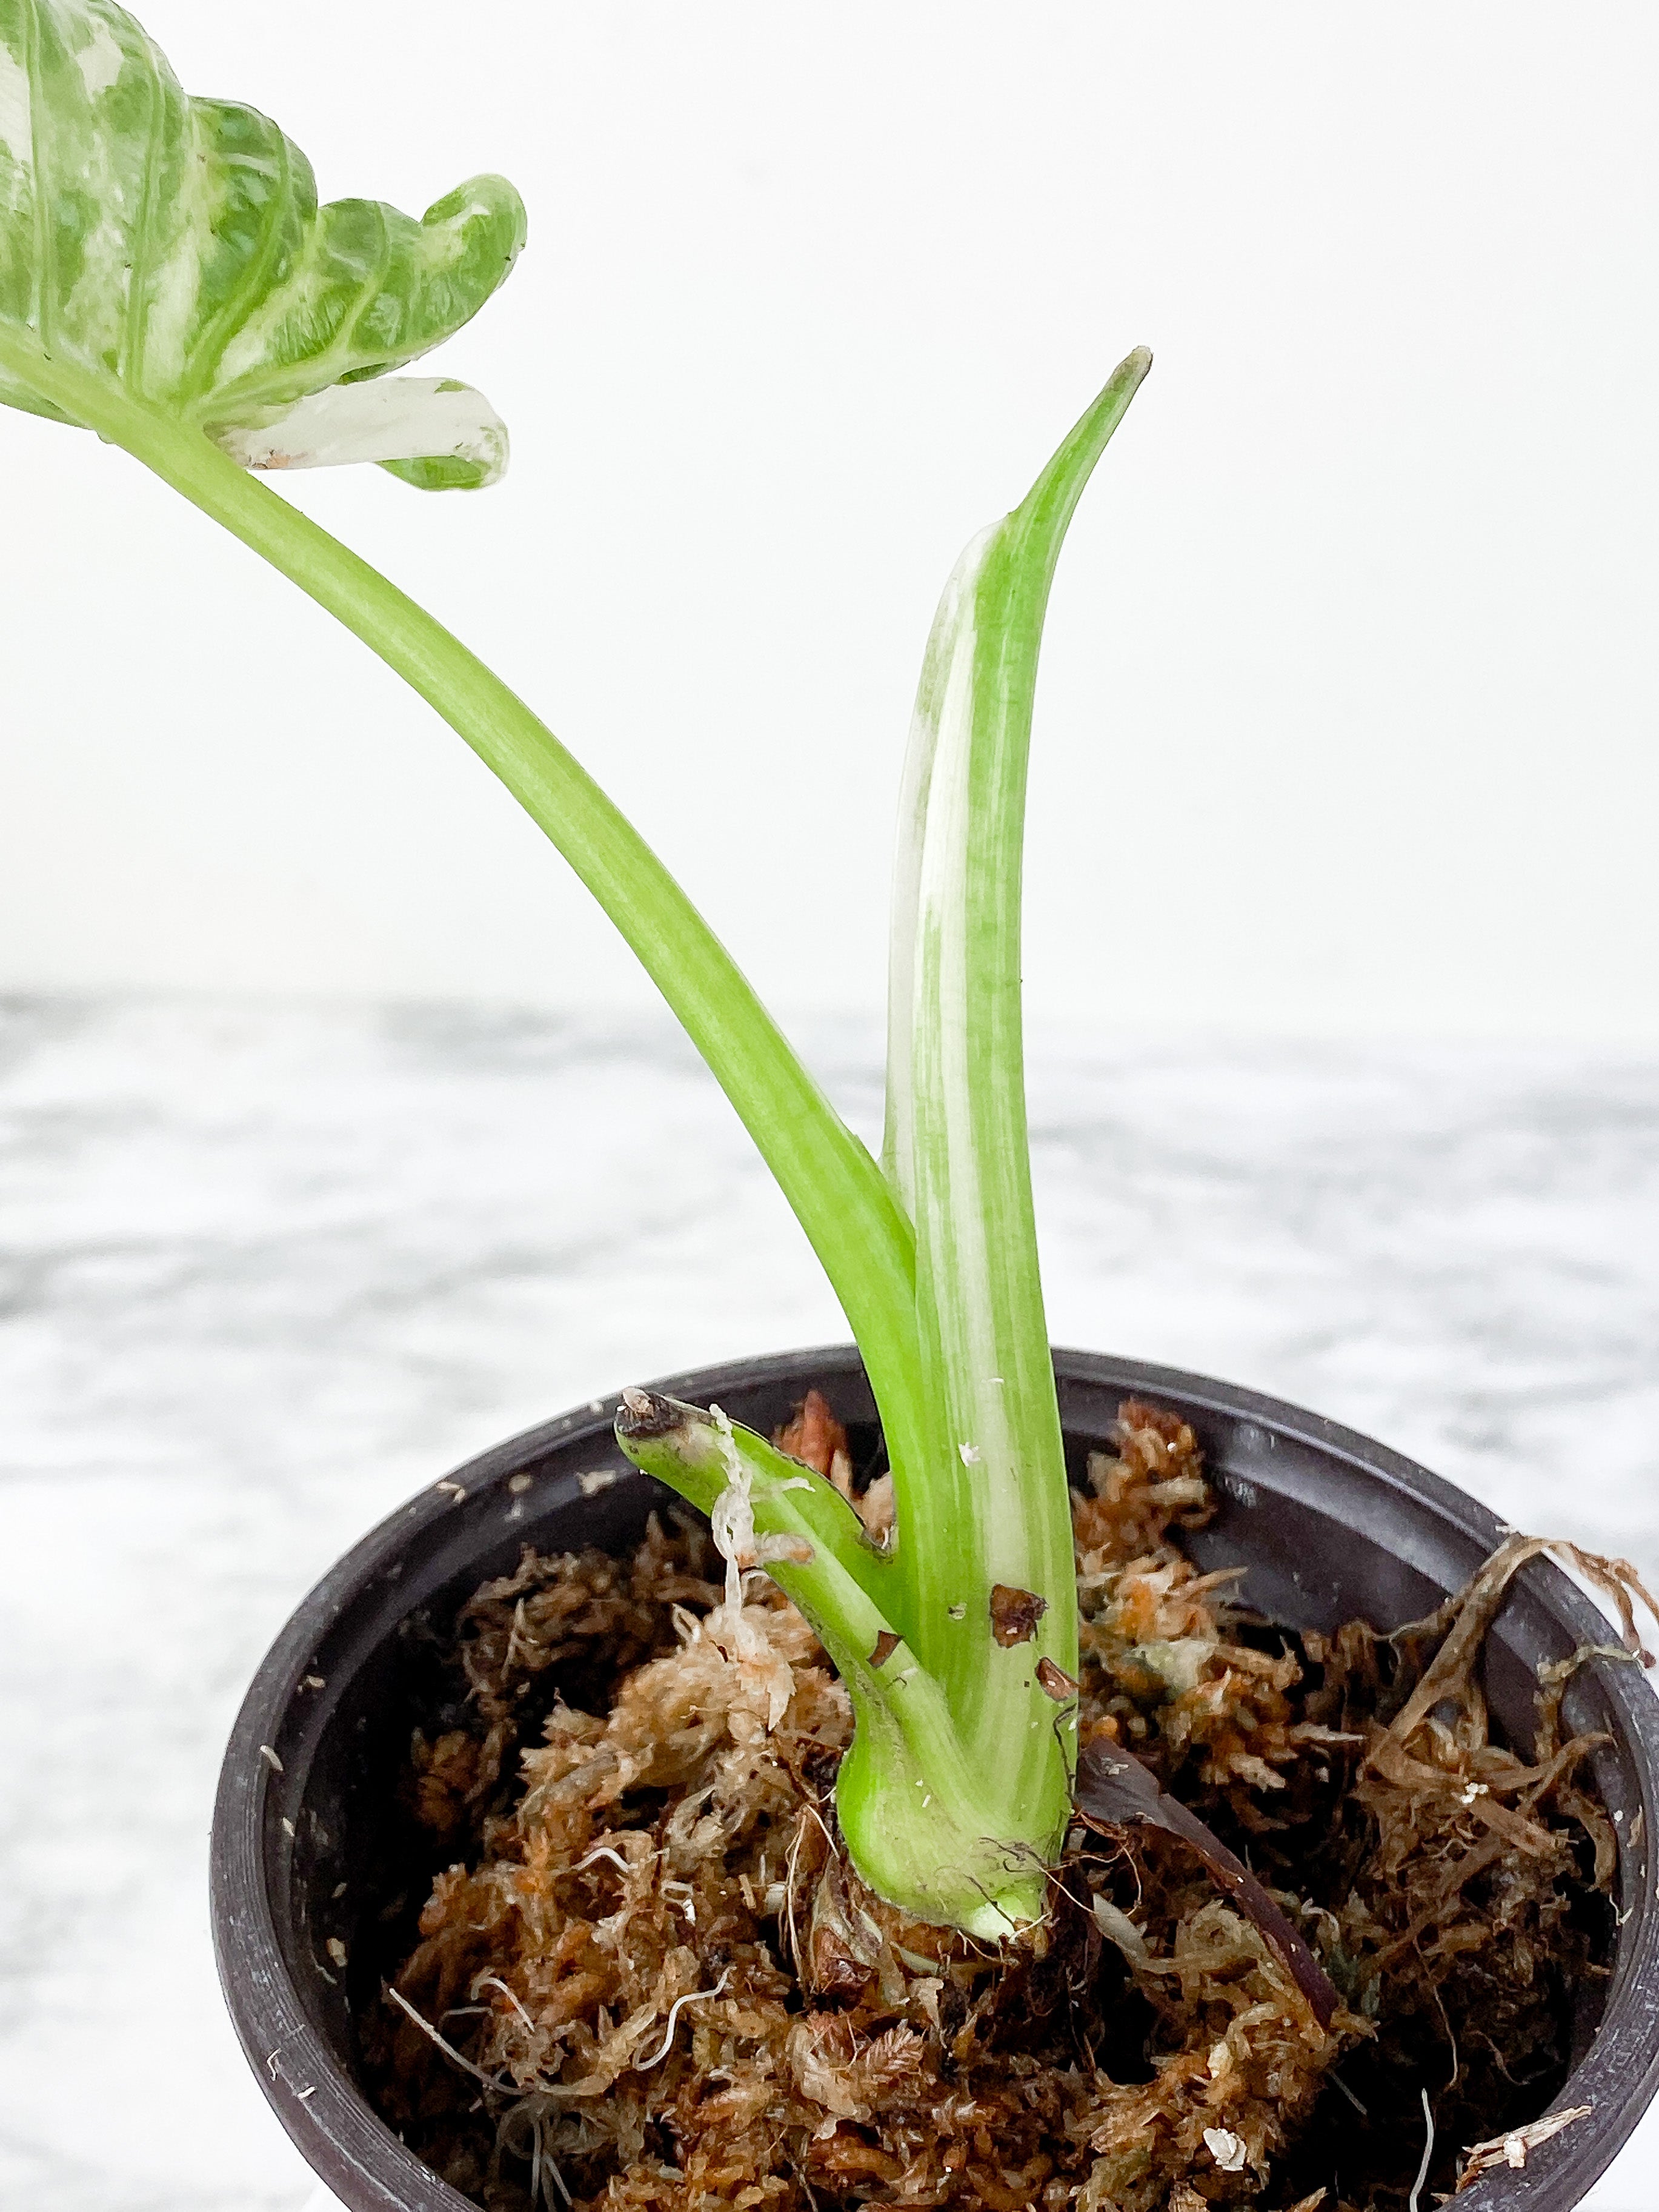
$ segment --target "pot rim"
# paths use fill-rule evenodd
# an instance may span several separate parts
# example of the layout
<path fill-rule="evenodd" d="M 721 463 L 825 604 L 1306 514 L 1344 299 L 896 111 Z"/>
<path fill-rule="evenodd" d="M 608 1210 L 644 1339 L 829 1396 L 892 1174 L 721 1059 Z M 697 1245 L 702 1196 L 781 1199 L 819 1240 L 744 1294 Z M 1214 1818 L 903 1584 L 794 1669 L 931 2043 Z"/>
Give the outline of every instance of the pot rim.
<path fill-rule="evenodd" d="M 272 1751 L 326 1634 L 372 1583 L 398 1578 L 410 1540 L 538 1458 L 588 1437 L 608 1439 L 616 1396 L 598 1398 L 485 1449 L 392 1511 L 337 1562 L 296 1607 L 258 1668 L 233 1727 L 220 1777 L 212 1824 L 210 1881 L 213 1946 L 225 1999 L 249 2063 L 283 2125 L 322 2181 L 356 2212 L 477 2212 L 477 2207 L 414 2155 L 371 2106 L 309 2016 L 279 1940 L 266 1862 L 269 1798 L 283 1778 Z M 1589 2104 L 1592 2115 L 1532 2150 L 1522 2169 L 1492 2172 L 1459 2195 L 1459 2212 L 1565 2212 L 1607 2168 L 1659 2087 L 1659 1703 L 1637 1668 L 1596 1659 L 1584 1671 L 1614 1711 L 1639 1791 L 1639 1809 L 1620 1834 L 1623 1899 L 1607 2006 L 1591 2044 L 1548 2111 Z M 1507 1533 L 1491 1510 L 1445 1480 L 1356 1431 L 1269 1395 L 1173 1367 L 1057 1347 L 1054 1354 L 1064 1426 L 1068 1384 L 1179 1400 L 1183 1407 L 1254 1423 L 1269 1441 L 1303 1443 L 1395 1495 L 1427 1505 L 1482 1557 Z M 653 1389 L 699 1401 L 781 1381 L 861 1376 L 856 1346 L 842 1343 L 726 1362 L 657 1380 Z M 1516 1578 L 1581 1644 L 1607 1642 L 1607 1620 L 1557 1565 L 1540 1558 Z M 574 1474 L 553 1479 L 538 1509 L 580 1494 Z M 424 1595 L 412 1583 L 405 1591 L 410 1610 Z"/>

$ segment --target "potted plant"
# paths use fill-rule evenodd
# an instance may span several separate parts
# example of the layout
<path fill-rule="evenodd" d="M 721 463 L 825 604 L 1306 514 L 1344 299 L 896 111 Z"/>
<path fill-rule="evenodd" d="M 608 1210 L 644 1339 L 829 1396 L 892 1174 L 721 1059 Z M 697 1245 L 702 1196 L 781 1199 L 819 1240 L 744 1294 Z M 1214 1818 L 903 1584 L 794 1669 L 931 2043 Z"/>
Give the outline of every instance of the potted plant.
<path fill-rule="evenodd" d="M 422 489 L 480 489 L 506 465 L 505 430 L 467 386 L 393 374 L 462 325 L 505 278 L 524 240 L 522 206 L 501 179 L 471 179 L 416 221 L 365 201 L 319 205 L 305 156 L 252 109 L 186 98 L 139 25 L 108 0 L 0 0 L 0 400 L 93 429 L 146 465 L 331 611 L 448 720 L 538 823 L 622 929 L 724 1087 L 803 1224 L 851 1322 L 857 1353 L 810 1353 L 627 1393 L 485 1455 L 367 1539 L 301 1609 L 257 1679 L 228 1753 L 216 1830 L 216 1930 L 234 2014 L 283 2121 L 351 2206 L 444 2206 L 531 2203 L 580 2195 L 605 2204 L 921 2203 L 1148 2211 L 1330 2191 L 1331 2112 L 1364 2136 L 1364 2202 L 1446 2179 L 1565 2207 L 1613 2154 L 1654 2088 L 1656 1710 L 1633 1675 L 1628 1573 L 1583 1559 L 1625 1608 L 1624 1646 L 1564 1579 L 1434 1478 L 1325 1423 L 1204 1380 L 1049 1352 L 1039 1278 L 1024 1125 L 1019 951 L 1024 793 L 1038 646 L 1050 580 L 1073 508 L 1150 364 L 1130 354 L 1012 511 L 972 543 L 949 581 L 928 645 L 905 775 L 891 947 L 888 1125 L 879 1161 L 842 1124 L 676 882 L 542 721 L 441 625 L 247 471 L 372 460 Z M 1482 1988 L 1494 2070 L 1459 2044 Z M 713 1541 L 661 1516 L 671 1495 L 704 1514 Z M 1490 2081 L 1499 2134 L 1469 2128 Z"/>

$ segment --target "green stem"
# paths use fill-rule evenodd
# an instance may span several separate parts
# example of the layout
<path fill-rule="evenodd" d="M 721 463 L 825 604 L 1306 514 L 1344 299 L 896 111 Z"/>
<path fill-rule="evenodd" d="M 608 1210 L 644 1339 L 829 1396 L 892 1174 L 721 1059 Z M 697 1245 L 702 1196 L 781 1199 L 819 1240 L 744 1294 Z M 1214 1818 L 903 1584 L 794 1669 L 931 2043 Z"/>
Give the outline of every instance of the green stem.
<path fill-rule="evenodd" d="M 366 643 L 464 738 L 556 846 L 629 942 L 721 1085 L 793 1207 L 839 1297 L 866 1363 L 896 1460 L 920 1461 L 928 1432 L 915 1350 L 913 1246 L 908 1225 L 873 1159 L 841 1121 L 721 945 L 649 847 L 551 732 L 501 679 L 422 608 L 302 513 L 234 465 L 204 434 L 131 398 L 122 390 L 0 325 L 0 370 L 137 459 L 272 565 Z"/>

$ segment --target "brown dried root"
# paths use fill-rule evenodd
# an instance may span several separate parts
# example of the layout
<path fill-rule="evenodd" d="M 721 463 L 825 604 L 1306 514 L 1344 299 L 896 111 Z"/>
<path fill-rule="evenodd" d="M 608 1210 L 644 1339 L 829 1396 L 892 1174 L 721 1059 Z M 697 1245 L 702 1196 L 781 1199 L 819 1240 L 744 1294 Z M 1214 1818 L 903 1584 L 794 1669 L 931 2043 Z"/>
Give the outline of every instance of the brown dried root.
<path fill-rule="evenodd" d="M 1229 1601 L 1231 1574 L 1199 1574 L 1177 1545 L 1212 1510 L 1191 1431 L 1172 1415 L 1128 1403 L 1115 1455 L 1097 1455 L 1074 1514 L 1085 1631 L 1079 1723 L 1085 1741 L 1128 1747 L 1233 1844 L 1318 1954 L 1345 2000 L 1325 2029 L 1282 1959 L 1180 1839 L 1149 1828 L 1074 1837 L 1045 1924 L 999 1955 L 903 1917 L 863 1888 L 838 1845 L 831 1789 L 852 1726 L 847 1698 L 802 1620 L 769 1583 L 723 1601 L 698 1537 L 653 1529 L 635 1562 L 534 1559 L 475 1598 L 459 1624 L 459 1661 L 473 1691 L 468 1723 L 416 1747 L 415 1805 L 436 1839 L 468 1855 L 437 1878 L 391 2003 L 364 2030 L 386 2116 L 453 2182 L 494 2212 L 572 2200 L 586 2212 L 844 2212 L 854 2205 L 963 2207 L 963 2212 L 1194 2212 L 1253 2201 L 1313 2212 L 1334 2172 L 1340 2207 L 1402 2205 L 1416 2177 L 1427 2089 L 1437 2142 L 1433 2185 L 1453 2185 L 1458 2146 L 1499 2124 L 1524 2133 L 1564 2073 L 1570 1980 L 1598 1972 L 1600 1932 L 1586 1902 L 1617 1836 L 1575 1776 L 1592 1742 L 1559 1740 L 1561 1679 L 1545 1685 L 1542 1731 L 1530 1763 L 1492 1741 L 1473 1666 L 1501 1594 L 1490 1574 L 1396 1644 L 1354 1623 L 1329 1640 L 1269 1632 Z M 844 1434 L 811 1400 L 778 1441 L 857 1498 Z M 495 1779 L 515 1746 L 521 1771 L 516 1802 Z M 556 1679 L 570 1701 L 547 1707 L 535 1685 Z"/>

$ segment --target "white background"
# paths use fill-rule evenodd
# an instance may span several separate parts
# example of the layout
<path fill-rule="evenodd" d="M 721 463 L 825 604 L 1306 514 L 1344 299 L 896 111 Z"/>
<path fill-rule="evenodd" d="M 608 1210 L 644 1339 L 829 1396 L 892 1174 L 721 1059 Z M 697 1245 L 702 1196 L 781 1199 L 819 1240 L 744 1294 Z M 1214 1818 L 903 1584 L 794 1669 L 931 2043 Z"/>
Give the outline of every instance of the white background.
<path fill-rule="evenodd" d="M 426 500 L 373 471 L 282 486 L 448 619 L 538 706 L 679 868 L 864 1132 L 874 1130 L 889 826 L 912 686 L 936 595 L 963 540 L 1016 497 L 1119 356 L 1145 340 L 1158 361 L 1086 501 L 1060 570 L 1039 707 L 1030 880 L 1034 1148 L 1054 1335 L 1231 1376 L 1386 1437 L 1519 1522 L 1659 1565 L 1656 756 L 1656 15 L 1638 6 L 926 4 L 149 0 L 144 15 L 191 89 L 257 100 L 313 156 L 322 189 L 423 206 L 471 171 L 500 167 L 529 201 L 532 244 L 504 295 L 447 352 L 512 423 L 514 470 L 495 493 Z M 65 429 L 0 414 L 0 987 L 45 995 L 0 1011 L 0 1665 L 15 1692 L 0 1709 L 0 2197 L 46 2212 L 295 2212 L 312 2186 L 241 2059 L 216 1992 L 204 1920 L 208 1807 L 229 1722 L 262 1650 L 328 1562 L 414 1487 L 515 1428 L 641 1375 L 842 1333 L 831 1299 L 748 1145 L 556 857 L 452 734 L 295 592 L 123 459 Z M 1596 2212 L 1659 2212 L 1659 2112 L 1595 2193 Z"/>
<path fill-rule="evenodd" d="M 1079 1028 L 1655 1039 L 1655 417 L 1658 17 L 1638 6 L 1030 5 L 421 5 L 421 0 L 150 0 L 146 18 L 191 89 L 254 99 L 313 155 L 324 194 L 372 193 L 416 210 L 477 168 L 509 173 L 530 204 L 531 244 L 507 289 L 444 357 L 495 398 L 516 439 L 510 480 L 492 494 L 426 499 L 371 470 L 283 486 L 434 607 L 518 684 L 662 847 L 769 996 L 787 1007 L 864 1009 L 878 1000 L 891 809 L 911 688 L 935 597 L 963 540 L 1012 501 L 1117 357 L 1144 340 L 1158 362 L 1087 500 L 1060 571 L 1038 714 L 1028 972 L 1036 1011 Z M 643 1006 L 646 990 L 557 860 L 452 735 L 312 607 L 125 459 L 66 429 L 6 418 L 0 562 L 0 985 L 465 996 L 553 1006 Z"/>

